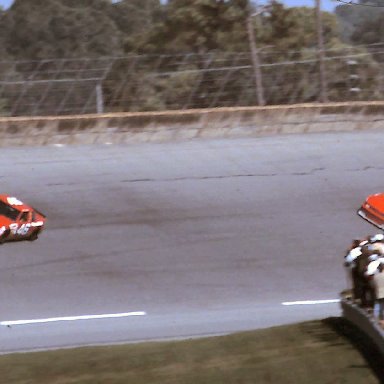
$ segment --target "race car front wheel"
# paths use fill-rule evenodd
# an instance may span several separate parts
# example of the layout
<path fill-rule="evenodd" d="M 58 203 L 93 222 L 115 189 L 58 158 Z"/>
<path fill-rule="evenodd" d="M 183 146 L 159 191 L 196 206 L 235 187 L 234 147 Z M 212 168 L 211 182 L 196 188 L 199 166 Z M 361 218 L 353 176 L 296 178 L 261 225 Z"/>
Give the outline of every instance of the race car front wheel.
<path fill-rule="evenodd" d="M 36 230 L 32 233 L 28 239 L 30 241 L 34 241 L 38 239 L 38 237 L 40 230 L 38 229 Z"/>

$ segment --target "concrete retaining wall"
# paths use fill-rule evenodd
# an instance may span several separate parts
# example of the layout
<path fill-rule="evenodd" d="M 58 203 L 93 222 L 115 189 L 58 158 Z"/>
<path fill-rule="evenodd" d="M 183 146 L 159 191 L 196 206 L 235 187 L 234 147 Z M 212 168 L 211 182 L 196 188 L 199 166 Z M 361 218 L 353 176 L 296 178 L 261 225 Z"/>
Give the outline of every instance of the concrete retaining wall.
<path fill-rule="evenodd" d="M 367 312 L 362 309 L 357 305 L 350 301 L 343 299 L 341 302 L 342 311 L 344 317 L 352 323 L 369 337 L 373 343 L 377 346 L 381 353 L 384 355 L 384 330 L 380 327 L 375 319 L 367 314 Z"/>
<path fill-rule="evenodd" d="M 384 129 L 384 102 L 351 102 L 353 103 L 308 104 L 281 106 L 230 108 L 137 113 L 121 113 L 94 115 L 0 118 L 0 146 L 71 144 L 121 143 L 162 142 L 184 140 L 199 138 L 246 137 L 253 137 L 269 135 L 315 132 L 346 131 Z"/>

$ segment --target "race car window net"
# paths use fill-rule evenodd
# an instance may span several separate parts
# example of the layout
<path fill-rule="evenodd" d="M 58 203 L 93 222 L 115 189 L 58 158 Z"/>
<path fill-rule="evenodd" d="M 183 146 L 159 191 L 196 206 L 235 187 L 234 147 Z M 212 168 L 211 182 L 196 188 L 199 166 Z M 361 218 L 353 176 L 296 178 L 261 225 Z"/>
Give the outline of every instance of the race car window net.
<path fill-rule="evenodd" d="M 20 221 L 23 222 L 28 222 L 29 216 L 29 212 L 22 212 L 21 216 L 20 217 Z"/>
<path fill-rule="evenodd" d="M 0 215 L 2 215 L 14 221 L 16 220 L 20 212 L 20 211 L 12 207 L 1 201 L 0 202 Z"/>

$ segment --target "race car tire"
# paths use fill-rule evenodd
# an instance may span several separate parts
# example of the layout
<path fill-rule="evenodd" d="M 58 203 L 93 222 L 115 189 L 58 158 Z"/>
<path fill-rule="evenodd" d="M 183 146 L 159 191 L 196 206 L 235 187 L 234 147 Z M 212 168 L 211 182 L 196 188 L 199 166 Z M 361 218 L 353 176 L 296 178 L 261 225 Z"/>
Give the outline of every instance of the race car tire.
<path fill-rule="evenodd" d="M 28 239 L 30 241 L 34 241 L 38 239 L 38 237 L 40 230 L 37 230 L 33 232 Z"/>
<path fill-rule="evenodd" d="M 0 245 L 4 243 L 5 242 L 7 237 L 8 237 L 10 233 L 10 229 L 7 229 L 0 237 Z"/>

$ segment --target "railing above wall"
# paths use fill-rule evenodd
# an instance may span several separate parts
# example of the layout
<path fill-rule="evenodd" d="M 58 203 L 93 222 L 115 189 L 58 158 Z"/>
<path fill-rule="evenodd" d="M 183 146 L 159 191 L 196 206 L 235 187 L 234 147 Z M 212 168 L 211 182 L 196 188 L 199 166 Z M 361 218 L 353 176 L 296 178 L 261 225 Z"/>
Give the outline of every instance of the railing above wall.
<path fill-rule="evenodd" d="M 195 53 L 144 55 L 130 55 L 122 57 L 77 58 L 11 61 L 0 61 L 0 115 L 17 116 L 65 115 L 125 111 L 157 111 L 169 109 L 182 109 L 261 105 L 259 98 L 260 90 L 253 82 L 254 72 L 250 52 L 208 52 L 199 54 Z M 265 47 L 258 52 L 260 85 L 263 92 L 263 101 L 267 105 L 282 104 L 286 105 L 326 100 L 334 102 L 364 100 L 384 100 L 383 73 L 382 58 L 384 50 L 384 44 L 372 44 L 364 46 L 332 48 L 325 50 L 323 60 L 326 77 L 323 81 L 327 91 L 322 100 L 318 74 L 319 68 L 318 50 L 314 48 L 301 51 L 275 51 L 275 47 Z"/>

